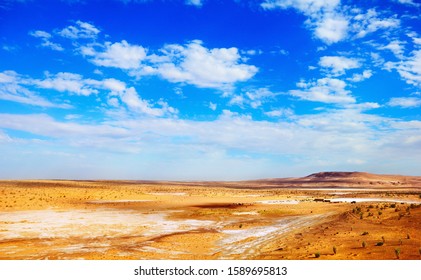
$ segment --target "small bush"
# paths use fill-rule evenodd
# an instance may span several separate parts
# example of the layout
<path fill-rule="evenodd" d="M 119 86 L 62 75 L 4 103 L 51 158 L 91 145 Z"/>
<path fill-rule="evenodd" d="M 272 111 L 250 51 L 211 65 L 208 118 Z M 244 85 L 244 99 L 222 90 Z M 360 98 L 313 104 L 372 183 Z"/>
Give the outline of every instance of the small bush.
<path fill-rule="evenodd" d="M 363 219 L 363 215 L 364 214 L 360 213 L 360 219 Z"/>
<path fill-rule="evenodd" d="M 396 208 L 396 204 L 391 204 L 390 207 L 392 208 Z"/>
<path fill-rule="evenodd" d="M 384 243 L 382 242 L 378 242 L 377 241 L 376 246 L 383 246 Z"/>
<path fill-rule="evenodd" d="M 333 252 L 336 256 L 337 250 L 337 249 L 334 245 L 333 247 Z"/>
<path fill-rule="evenodd" d="M 320 253 L 318 252 L 316 252 L 315 255 L 316 258 L 319 258 L 320 257 Z"/>
<path fill-rule="evenodd" d="M 362 247 L 365 248 L 366 248 L 366 242 L 364 240 L 362 243 Z M 420 250 L 421 250 L 421 249 L 420 248 Z"/>
<path fill-rule="evenodd" d="M 363 236 L 366 235 L 370 234 L 366 231 L 362 233 Z"/>
<path fill-rule="evenodd" d="M 395 254 L 398 260 L 400 257 L 400 248 L 395 248 Z"/>
<path fill-rule="evenodd" d="M 407 235 L 407 239 L 410 239 L 410 236 L 408 232 Z"/>
<path fill-rule="evenodd" d="M 382 215 L 382 211 L 378 211 L 378 214 L 379 216 Z"/>

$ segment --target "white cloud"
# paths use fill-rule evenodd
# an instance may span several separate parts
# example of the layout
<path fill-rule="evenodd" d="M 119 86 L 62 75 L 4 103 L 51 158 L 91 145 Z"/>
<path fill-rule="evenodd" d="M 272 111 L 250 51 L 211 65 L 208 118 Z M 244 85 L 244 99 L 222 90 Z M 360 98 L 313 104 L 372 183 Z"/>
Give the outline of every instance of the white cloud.
<path fill-rule="evenodd" d="M 350 78 L 348 78 L 346 79 L 352 82 L 360 82 L 370 78 L 372 75 L 373 74 L 371 70 L 364 70 L 363 73 L 360 74 L 356 73 Z"/>
<path fill-rule="evenodd" d="M 388 45 L 381 47 L 379 47 L 379 50 L 390 50 L 396 57 L 401 59 L 403 58 L 404 48 L 403 46 L 404 42 L 397 40 L 393 40 L 395 41 L 391 41 Z"/>
<path fill-rule="evenodd" d="M 340 4 L 340 0 L 267 0 L 260 5 L 265 9 L 269 9 L 269 10 L 278 8 L 285 9 L 290 8 L 294 8 L 308 15 L 320 12 L 322 10 L 332 11 Z"/>
<path fill-rule="evenodd" d="M 202 0 L 187 0 L 184 2 L 188 5 L 196 6 L 197 7 L 201 7 L 203 4 Z"/>
<path fill-rule="evenodd" d="M 319 65 L 326 68 L 330 68 L 333 74 L 339 76 L 337 75 L 341 75 L 345 74 L 345 70 L 357 68 L 361 67 L 360 66 L 360 64 L 358 60 L 341 56 L 324 56 L 320 58 Z"/>
<path fill-rule="evenodd" d="M 267 0 L 260 5 L 265 9 L 271 10 L 274 9 L 283 9 L 294 8 L 308 17 L 307 24 L 313 30 L 316 37 L 328 44 L 339 42 L 347 37 L 349 21 L 340 10 L 340 0 Z"/>
<path fill-rule="evenodd" d="M 94 87 L 98 82 L 94 80 L 88 79 L 84 79 L 81 75 L 77 74 L 64 72 L 60 72 L 55 75 L 51 75 L 47 74 L 47 78 L 40 80 L 33 80 L 34 84 L 41 88 L 49 89 L 53 89 L 62 92 L 69 92 L 74 94 L 88 96 L 92 94 L 97 94 L 99 91 Z"/>
<path fill-rule="evenodd" d="M 78 20 L 76 23 L 76 26 L 71 25 L 65 28 L 58 32 L 59 35 L 66 38 L 73 39 L 95 39 L 100 32 L 100 30 L 91 24 Z"/>
<path fill-rule="evenodd" d="M 411 97 L 397 97 L 395 98 L 391 98 L 389 102 L 387 104 L 390 106 L 394 107 L 411 108 L 420 107 L 421 105 L 421 98 Z"/>
<path fill-rule="evenodd" d="M 25 78 L 22 77 L 13 71 L 5 71 L 0 73 L 0 99 L 19 103 L 48 108 L 59 108 L 68 109 L 72 107 L 67 104 L 56 104 L 51 102 L 32 91 L 21 85 L 27 83 Z"/>
<path fill-rule="evenodd" d="M 38 31 L 30 32 L 30 34 L 31 36 L 39 38 L 47 39 L 51 38 L 51 34 L 47 32 L 40 30 L 36 30 Z"/>
<path fill-rule="evenodd" d="M 420 3 L 415 3 L 414 0 L 395 0 L 396 2 L 407 5 L 412 6 L 419 7 L 420 5 Z"/>
<path fill-rule="evenodd" d="M 385 63 L 385 69 L 388 70 L 396 69 L 402 78 L 409 84 L 419 87 L 421 87 L 421 50 L 417 50 L 413 52 L 413 57 L 408 57 L 404 60 L 399 62 L 393 63 L 395 62 L 389 62 Z"/>
<path fill-rule="evenodd" d="M 195 40 L 184 46 L 180 45 L 168 45 L 161 50 L 164 55 L 159 63 L 155 65 L 156 72 L 162 77 L 172 82 L 183 82 L 206 88 L 222 88 L 230 86 L 234 83 L 248 80 L 258 71 L 257 67 L 251 65 L 243 64 L 239 62 L 241 58 L 237 48 L 220 48 L 208 49 L 203 46 L 201 41 Z"/>
<path fill-rule="evenodd" d="M 39 38 L 43 41 L 42 42 L 41 46 L 49 48 L 56 51 L 63 51 L 64 49 L 60 44 L 51 42 L 50 39 L 53 36 L 49 33 L 44 31 L 38 30 L 37 31 L 31 32 L 29 34 L 34 37 Z"/>
<path fill-rule="evenodd" d="M 355 103 L 355 98 L 348 94 L 351 92 L 345 89 L 346 83 L 341 80 L 330 78 L 323 78 L 318 80 L 315 82 L 307 82 L 302 81 L 297 84 L 298 87 L 303 88 L 300 90 L 290 90 L 289 93 L 293 96 L 298 97 L 303 100 L 327 103 L 336 103 L 340 104 L 347 103 Z"/>
<path fill-rule="evenodd" d="M 266 0 L 261 5 L 265 10 L 282 9 L 287 9 L 292 8 L 305 15 L 307 19 L 305 22 L 307 27 L 314 32 L 315 37 L 321 40 L 327 44 L 333 44 L 344 40 L 350 37 L 349 35 L 353 33 L 356 38 L 362 38 L 369 34 L 381 29 L 386 30 L 394 29 L 400 27 L 400 20 L 395 16 L 389 17 L 384 15 L 387 13 L 379 13 L 374 9 L 370 9 L 365 12 L 358 8 L 353 8 L 349 6 L 342 5 L 340 0 Z"/>
<path fill-rule="evenodd" d="M 379 14 L 375 9 L 369 9 L 365 14 L 361 13 L 358 14 L 353 17 L 353 23 L 351 24 L 351 28 L 357 38 L 362 38 L 368 35 L 368 34 L 376 32 L 378 30 L 383 29 L 387 30 L 388 29 L 394 29 L 400 27 L 400 20 L 394 17 L 390 17 L 388 18 L 384 16 Z"/>
<path fill-rule="evenodd" d="M 115 43 L 107 42 L 102 46 L 105 50 L 101 52 L 96 51 L 92 46 L 89 47 L 85 46 L 81 48 L 81 53 L 86 56 L 91 57 L 91 60 L 95 65 L 109 67 L 114 67 L 124 69 L 134 69 L 139 68 L 141 63 L 146 57 L 146 49 L 141 46 L 135 45 L 130 45 L 127 41 L 123 40 L 121 43 L 117 42 Z"/>
<path fill-rule="evenodd" d="M 215 111 L 217 108 L 217 104 L 212 102 L 209 102 L 209 108 L 213 111 Z"/>
<path fill-rule="evenodd" d="M 169 113 L 176 113 L 176 110 L 170 107 L 168 107 L 166 103 L 161 103 L 162 108 L 153 108 L 151 104 L 147 101 L 140 98 L 136 91 L 132 86 L 121 93 L 121 100 L 133 111 L 143 114 L 151 116 L 159 117 Z"/>
<path fill-rule="evenodd" d="M 316 37 L 328 44 L 336 43 L 346 38 L 348 31 L 348 21 L 345 17 L 338 15 L 327 15 L 322 19 L 317 21 L 314 25 L 315 25 L 315 33 Z"/>
<path fill-rule="evenodd" d="M 264 114 L 270 117 L 280 117 L 284 116 L 286 117 L 293 116 L 294 114 L 293 110 L 289 108 L 280 108 L 278 109 L 273 110 L 266 112 L 264 112 Z"/>
<path fill-rule="evenodd" d="M 259 88 L 257 89 L 249 90 L 241 94 L 232 96 L 228 104 L 231 105 L 237 105 L 241 107 L 245 105 L 249 105 L 251 107 L 255 109 L 261 107 L 263 104 L 268 102 L 272 100 L 281 93 L 275 93 L 266 88 Z"/>

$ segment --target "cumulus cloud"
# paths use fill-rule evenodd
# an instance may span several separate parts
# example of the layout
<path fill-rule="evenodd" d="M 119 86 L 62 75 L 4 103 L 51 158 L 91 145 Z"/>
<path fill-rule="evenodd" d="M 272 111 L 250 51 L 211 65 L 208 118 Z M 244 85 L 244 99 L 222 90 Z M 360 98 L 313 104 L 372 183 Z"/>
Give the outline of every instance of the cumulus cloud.
<path fill-rule="evenodd" d="M 294 114 L 293 110 L 289 108 L 280 108 L 278 109 L 273 110 L 265 112 L 264 113 L 264 114 L 270 117 L 284 117 L 282 116 L 289 117 L 294 115 Z"/>
<path fill-rule="evenodd" d="M 196 40 L 184 45 L 178 45 L 174 44 L 165 46 L 161 51 L 164 55 L 160 57 L 160 60 L 153 66 L 156 70 L 156 73 L 162 77 L 172 82 L 181 82 L 195 85 L 199 87 L 210 88 L 221 88 L 232 85 L 234 83 L 250 79 L 258 71 L 257 67 L 241 63 L 241 57 L 237 48 L 219 48 L 209 49 L 203 46 L 201 41 Z"/>
<path fill-rule="evenodd" d="M 201 7 L 203 5 L 203 1 L 201 0 L 187 0 L 184 2 L 188 5 L 196 6 L 197 7 Z"/>
<path fill-rule="evenodd" d="M 5 71 L 0 73 L 0 99 L 14 102 L 47 108 L 59 108 L 68 109 L 72 107 L 67 104 L 57 104 L 50 101 L 42 97 L 38 94 L 31 90 L 25 87 L 26 79 L 13 71 Z"/>
<path fill-rule="evenodd" d="M 316 81 L 309 82 L 301 81 L 297 85 L 301 90 L 290 90 L 289 93 L 293 96 L 297 97 L 303 100 L 313 101 L 317 102 L 328 103 L 335 103 L 339 104 L 354 103 L 356 99 L 350 95 L 349 96 L 350 91 L 346 89 L 346 83 L 342 80 L 331 78 L 323 78 Z"/>
<path fill-rule="evenodd" d="M 70 25 L 58 32 L 59 35 L 66 38 L 73 39 L 96 39 L 98 34 L 100 33 L 100 30 L 93 25 L 89 23 L 78 20 L 75 25 Z"/>
<path fill-rule="evenodd" d="M 381 29 L 385 30 L 394 29 L 400 26 L 400 20 L 393 16 L 386 16 L 386 13 L 379 13 L 374 9 L 370 9 L 365 12 L 358 8 L 353 8 L 349 6 L 342 5 L 340 0 L 266 0 L 261 5 L 265 10 L 282 9 L 287 9 L 292 8 L 306 16 L 307 20 L 305 22 L 307 27 L 314 32 L 314 36 L 327 44 L 331 44 L 339 42 L 351 37 L 362 38 Z"/>
<path fill-rule="evenodd" d="M 112 107 L 119 108 L 123 105 L 132 113 L 149 116 L 158 117 L 178 114 L 178 110 L 168 105 L 168 103 L 161 99 L 155 102 L 142 99 L 134 87 L 127 87 L 126 83 L 113 78 L 109 78 L 102 80 L 86 79 L 81 75 L 73 73 L 61 72 L 54 74 L 47 73 L 45 79 L 35 79 L 23 77 L 12 71 L 0 72 L 0 99 L 38 106 L 45 107 L 71 108 L 71 105 L 65 104 L 54 104 L 34 93 L 30 88 L 47 89 L 78 95 L 85 96 L 102 93 L 107 93 L 107 104 Z"/>
<path fill-rule="evenodd" d="M 232 96 L 228 104 L 231 105 L 237 105 L 241 107 L 245 105 L 247 105 L 255 109 L 261 107 L 263 104 L 268 102 L 272 100 L 281 93 L 276 93 L 271 91 L 267 88 L 259 88 L 257 89 L 249 90 L 241 94 L 235 95 Z"/>
<path fill-rule="evenodd" d="M 360 73 L 356 73 L 350 78 L 348 78 L 346 79 L 352 82 L 360 82 L 370 78 L 373 74 L 371 70 L 364 70 L 363 73 L 359 74 Z"/>
<path fill-rule="evenodd" d="M 420 107 L 421 105 L 421 98 L 413 97 L 394 97 L 396 98 L 391 98 L 389 102 L 387 103 L 388 105 L 393 107 L 410 108 Z"/>
<path fill-rule="evenodd" d="M 102 47 L 103 51 L 98 51 L 92 46 L 85 46 L 81 48 L 81 53 L 86 56 L 91 57 L 91 62 L 98 66 L 113 67 L 124 69 L 134 69 L 139 68 L 141 63 L 146 57 L 146 49 L 141 46 L 128 44 L 130 43 L 124 40 L 116 43 L 106 42 Z"/>
<path fill-rule="evenodd" d="M 296 1 L 292 0 L 267 0 L 260 5 L 265 9 L 271 10 L 274 9 L 284 9 L 293 8 L 307 16 L 309 18 L 306 22 L 309 27 L 314 30 L 314 35 L 319 39 L 323 41 L 327 44 L 330 44 L 338 42 L 346 38 L 348 29 L 348 20 L 339 10 L 340 4 L 340 0 L 300 0 Z"/>
<path fill-rule="evenodd" d="M 39 80 L 33 80 L 34 84 L 41 88 L 49 89 L 53 89 L 62 92 L 69 92 L 74 94 L 88 96 L 92 94 L 97 94 L 98 90 L 93 86 L 97 81 L 89 79 L 84 79 L 81 75 L 77 74 L 64 72 L 61 72 L 55 75 L 48 75 L 47 79 Z"/>
<path fill-rule="evenodd" d="M 41 30 L 37 30 L 37 31 L 30 32 L 29 34 L 34 37 L 39 38 L 43 41 L 42 42 L 41 46 L 57 51 L 63 51 L 64 49 L 60 44 L 56 43 L 50 41 L 50 38 L 53 36 L 49 33 Z"/>
<path fill-rule="evenodd" d="M 389 43 L 389 44 L 385 46 L 379 47 L 379 50 L 388 50 L 392 52 L 396 57 L 402 59 L 403 57 L 404 49 L 404 45 L 403 47 L 404 42 L 398 40 L 394 40 L 390 42 Z"/>
<path fill-rule="evenodd" d="M 340 15 L 336 15 L 330 16 L 324 16 L 321 20 L 317 20 L 315 24 L 315 33 L 316 37 L 328 44 L 336 43 L 343 40 L 347 36 L 348 30 L 348 20 L 344 17 Z"/>
<path fill-rule="evenodd" d="M 170 107 L 167 103 L 161 100 L 157 103 L 161 107 L 155 107 L 148 101 L 140 98 L 138 94 L 134 88 L 130 87 L 131 88 L 126 89 L 120 93 L 121 101 L 127 105 L 129 109 L 135 112 L 146 115 L 156 117 L 160 117 L 166 115 L 171 115 L 176 114 L 179 112 L 172 107 Z"/>
<path fill-rule="evenodd" d="M 362 38 L 366 36 L 371 33 L 373 33 L 381 29 L 394 29 L 400 27 L 400 20 L 395 17 L 387 17 L 384 15 L 380 14 L 374 9 L 370 9 L 365 13 L 359 13 L 352 18 L 351 28 L 357 38 Z"/>
<path fill-rule="evenodd" d="M 390 70 L 395 69 L 406 82 L 417 87 L 421 87 L 421 50 L 415 50 L 412 56 L 408 57 L 403 60 L 399 62 L 389 62 L 385 63 L 385 69 Z"/>
<path fill-rule="evenodd" d="M 418 7 L 420 6 L 420 3 L 415 3 L 414 0 L 395 0 L 396 2 L 406 5 Z"/>
<path fill-rule="evenodd" d="M 358 60 L 341 56 L 324 56 L 320 58 L 319 64 L 320 66 L 325 68 L 329 68 L 332 73 L 337 76 L 345 74 L 345 71 L 349 69 L 359 68 L 360 64 Z"/>

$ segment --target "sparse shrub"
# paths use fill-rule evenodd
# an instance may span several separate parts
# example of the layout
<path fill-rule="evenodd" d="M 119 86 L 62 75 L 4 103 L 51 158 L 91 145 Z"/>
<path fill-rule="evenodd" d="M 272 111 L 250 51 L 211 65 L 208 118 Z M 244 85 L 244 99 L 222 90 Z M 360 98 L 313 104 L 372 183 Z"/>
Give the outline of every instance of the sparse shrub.
<path fill-rule="evenodd" d="M 366 242 L 364 240 L 362 243 L 362 247 L 365 248 L 366 248 Z"/>
<path fill-rule="evenodd" d="M 241 223 L 239 226 L 240 230 L 243 226 Z"/>
<path fill-rule="evenodd" d="M 390 207 L 392 208 L 396 208 L 396 204 L 391 204 Z"/>
<path fill-rule="evenodd" d="M 370 234 L 366 231 L 362 233 L 363 236 L 366 235 Z"/>
<path fill-rule="evenodd" d="M 408 232 L 407 235 L 407 239 L 410 239 L 410 236 Z"/>
<path fill-rule="evenodd" d="M 383 246 L 384 243 L 382 242 L 378 242 L 377 241 L 376 246 Z"/>
<path fill-rule="evenodd" d="M 382 211 L 378 211 L 378 214 L 379 216 L 382 215 Z"/>
<path fill-rule="evenodd" d="M 334 245 L 333 247 L 333 252 L 336 256 L 337 250 L 337 249 Z"/>
<path fill-rule="evenodd" d="M 320 253 L 318 252 L 316 252 L 315 255 L 316 258 L 319 258 L 320 257 Z"/>
<path fill-rule="evenodd" d="M 398 260 L 400 257 L 400 248 L 395 248 L 395 254 Z"/>
<path fill-rule="evenodd" d="M 360 219 L 363 219 L 363 215 L 364 214 L 360 213 Z"/>

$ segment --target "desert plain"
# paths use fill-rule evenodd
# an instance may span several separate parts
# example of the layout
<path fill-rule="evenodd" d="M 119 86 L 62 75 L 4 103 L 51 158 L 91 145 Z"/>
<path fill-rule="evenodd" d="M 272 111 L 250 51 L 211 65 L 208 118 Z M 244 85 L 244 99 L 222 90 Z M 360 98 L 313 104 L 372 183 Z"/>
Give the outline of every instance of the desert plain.
<path fill-rule="evenodd" d="M 305 177 L 231 182 L 112 181 L 30 180 L 0 180 L 0 260 L 65 259 L 109 260 L 142 259 L 236 259 L 282 259 L 301 260 L 314 259 L 365 260 L 404 259 L 421 260 L 421 177 L 390 175 L 380 175 L 358 172 L 320 172 Z"/>

